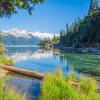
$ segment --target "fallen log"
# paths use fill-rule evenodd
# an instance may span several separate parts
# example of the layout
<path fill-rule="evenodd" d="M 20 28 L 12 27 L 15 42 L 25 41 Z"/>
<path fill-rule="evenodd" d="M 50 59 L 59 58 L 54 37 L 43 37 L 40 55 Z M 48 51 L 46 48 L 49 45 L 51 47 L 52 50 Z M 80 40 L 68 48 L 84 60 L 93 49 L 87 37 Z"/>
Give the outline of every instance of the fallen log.
<path fill-rule="evenodd" d="M 12 72 L 23 75 L 27 76 L 31 78 L 36 78 L 34 79 L 42 80 L 44 76 L 44 74 L 42 73 L 37 72 L 29 70 L 24 69 L 11 66 L 0 64 L 0 68 L 3 69 L 7 70 L 8 71 Z"/>
<path fill-rule="evenodd" d="M 35 79 L 42 80 L 43 79 L 45 74 L 37 72 L 24 69 L 15 67 L 13 66 L 11 66 L 0 64 L 0 68 L 4 70 L 6 70 L 7 74 L 11 73 L 11 74 L 15 76 L 20 77 L 21 74 L 21 77 L 31 79 Z M 81 84 L 76 81 L 70 81 L 70 83 L 77 86 L 78 85 L 79 85 Z M 98 92 L 100 92 L 100 88 L 98 87 L 96 88 L 96 92 L 100 93 Z"/>

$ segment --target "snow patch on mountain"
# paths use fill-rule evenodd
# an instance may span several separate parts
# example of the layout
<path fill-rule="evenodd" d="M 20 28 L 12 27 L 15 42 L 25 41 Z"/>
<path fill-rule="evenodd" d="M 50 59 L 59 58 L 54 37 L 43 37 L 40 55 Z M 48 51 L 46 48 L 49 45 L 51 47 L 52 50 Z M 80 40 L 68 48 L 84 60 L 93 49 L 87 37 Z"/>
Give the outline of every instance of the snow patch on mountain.
<path fill-rule="evenodd" d="M 29 38 L 36 37 L 40 39 L 42 39 L 47 38 L 52 39 L 54 35 L 53 33 L 48 33 L 34 32 L 29 32 L 25 30 L 23 30 L 16 28 L 12 28 L 14 29 L 11 29 L 7 31 L 3 31 L 5 34 L 6 32 L 6 36 L 7 34 L 17 37 L 22 37 Z M 59 36 L 59 34 L 55 34 L 55 36 Z"/>

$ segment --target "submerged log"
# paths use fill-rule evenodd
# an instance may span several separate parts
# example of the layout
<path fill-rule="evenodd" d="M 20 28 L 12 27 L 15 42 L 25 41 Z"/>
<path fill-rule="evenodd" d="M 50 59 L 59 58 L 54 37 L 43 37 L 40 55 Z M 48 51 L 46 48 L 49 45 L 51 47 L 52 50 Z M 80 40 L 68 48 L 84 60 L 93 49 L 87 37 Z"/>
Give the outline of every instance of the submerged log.
<path fill-rule="evenodd" d="M 0 68 L 5 70 L 19 74 L 24 75 L 28 77 L 33 78 L 40 80 L 42 80 L 44 76 L 44 74 L 42 73 L 37 72 L 29 70 L 24 69 L 11 66 L 0 64 Z"/>

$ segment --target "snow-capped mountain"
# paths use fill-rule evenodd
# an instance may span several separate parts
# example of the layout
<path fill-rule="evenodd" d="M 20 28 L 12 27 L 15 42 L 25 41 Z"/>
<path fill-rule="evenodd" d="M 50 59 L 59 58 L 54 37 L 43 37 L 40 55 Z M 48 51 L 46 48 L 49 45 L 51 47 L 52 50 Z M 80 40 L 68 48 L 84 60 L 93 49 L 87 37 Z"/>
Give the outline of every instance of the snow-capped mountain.
<path fill-rule="evenodd" d="M 29 32 L 25 30 L 22 30 L 15 28 L 12 29 L 7 31 L 1 31 L 5 34 L 2 35 L 2 39 L 5 45 L 31 45 L 36 44 L 42 39 L 47 38 L 52 39 L 54 35 L 53 33 L 49 34 L 51 33 L 47 33 L 35 32 Z M 57 36 L 58 36 L 58 34 L 54 34 Z"/>
<path fill-rule="evenodd" d="M 36 38 L 42 39 L 47 38 L 52 39 L 54 35 L 53 33 L 48 33 L 34 32 L 29 32 L 25 30 L 22 30 L 15 28 L 12 29 L 7 31 L 3 31 L 3 32 L 11 35 L 16 37 L 20 37 L 31 38 L 33 36 L 34 37 L 38 37 Z M 58 34 L 54 34 L 57 36 L 58 36 Z"/>

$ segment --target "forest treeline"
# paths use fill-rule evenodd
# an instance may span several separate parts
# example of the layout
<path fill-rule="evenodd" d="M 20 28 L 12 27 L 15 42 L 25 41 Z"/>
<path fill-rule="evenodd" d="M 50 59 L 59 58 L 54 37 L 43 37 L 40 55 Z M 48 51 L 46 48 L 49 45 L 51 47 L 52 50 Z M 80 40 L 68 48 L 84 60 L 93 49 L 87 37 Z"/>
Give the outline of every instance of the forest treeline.
<path fill-rule="evenodd" d="M 73 22 L 71 26 L 70 27 L 67 23 L 66 25 L 66 29 L 65 30 L 61 30 L 60 33 L 60 37 L 59 41 L 61 41 L 56 45 L 58 46 L 73 47 L 77 48 L 88 47 L 100 46 L 100 8 L 98 4 L 98 1 L 96 0 L 90 0 L 90 5 L 88 13 L 83 19 L 79 18 Z"/>

